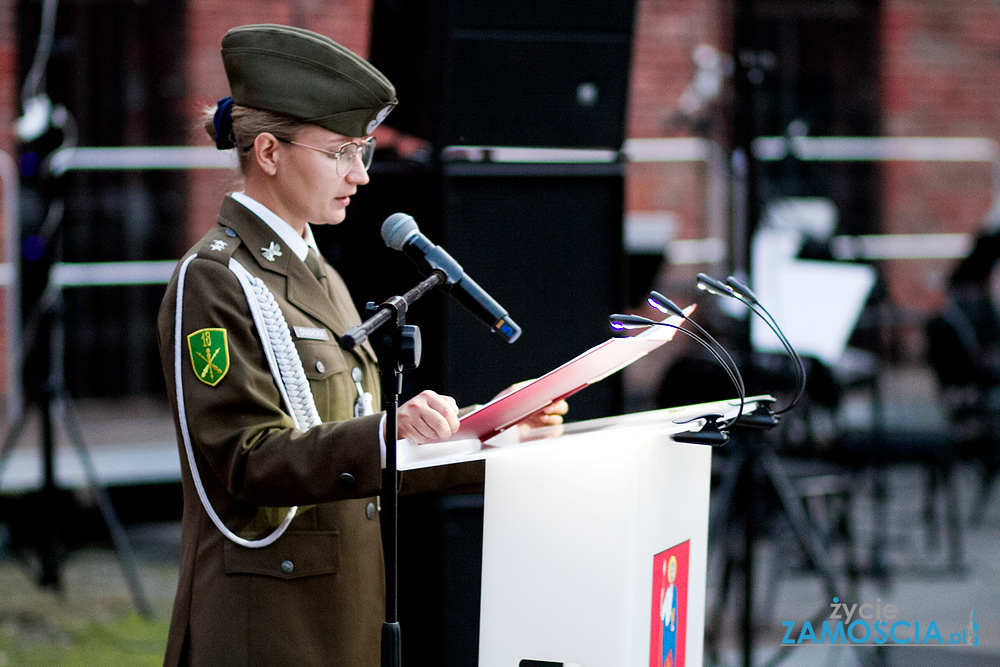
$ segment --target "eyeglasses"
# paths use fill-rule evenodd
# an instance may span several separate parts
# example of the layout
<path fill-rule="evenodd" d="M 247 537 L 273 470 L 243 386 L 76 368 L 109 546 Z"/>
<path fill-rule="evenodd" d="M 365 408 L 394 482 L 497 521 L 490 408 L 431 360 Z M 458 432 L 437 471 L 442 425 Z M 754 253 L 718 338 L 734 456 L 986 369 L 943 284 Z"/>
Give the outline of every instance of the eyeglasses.
<path fill-rule="evenodd" d="M 360 142 L 351 142 L 343 144 L 335 151 L 330 151 L 279 137 L 279 141 L 319 152 L 336 161 L 336 171 L 339 176 L 344 176 L 350 172 L 355 160 L 359 157 L 366 172 L 371 163 L 375 148 L 375 137 L 370 137 Z"/>

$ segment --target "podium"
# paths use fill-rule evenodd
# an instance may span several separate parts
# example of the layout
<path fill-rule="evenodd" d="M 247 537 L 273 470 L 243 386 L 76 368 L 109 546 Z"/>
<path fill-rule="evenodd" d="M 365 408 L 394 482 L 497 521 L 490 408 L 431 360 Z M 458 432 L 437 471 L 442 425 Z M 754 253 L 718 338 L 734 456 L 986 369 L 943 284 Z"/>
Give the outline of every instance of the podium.
<path fill-rule="evenodd" d="M 701 428 L 705 414 L 735 416 L 739 401 L 722 401 L 537 429 L 522 437 L 513 428 L 486 442 L 471 440 L 415 446 L 401 440 L 398 447 L 399 467 L 404 470 L 484 459 L 486 466 L 479 660 L 480 667 L 586 667 L 663 665 L 662 653 L 670 652 L 675 666 L 700 667 L 703 660 L 711 447 L 674 442 L 672 434 Z"/>

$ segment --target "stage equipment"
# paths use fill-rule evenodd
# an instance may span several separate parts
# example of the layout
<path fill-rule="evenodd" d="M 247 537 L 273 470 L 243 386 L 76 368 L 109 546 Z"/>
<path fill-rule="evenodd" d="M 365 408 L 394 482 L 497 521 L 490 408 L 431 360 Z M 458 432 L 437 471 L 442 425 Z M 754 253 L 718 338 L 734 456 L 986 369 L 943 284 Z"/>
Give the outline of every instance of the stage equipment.
<path fill-rule="evenodd" d="M 618 150 L 623 143 L 634 13 L 634 0 L 583 0 L 568 7 L 559 3 L 524 0 L 461 0 L 454 2 L 376 0 L 373 7 L 370 61 L 394 83 L 401 103 L 387 122 L 395 128 L 431 141 L 437 147 L 456 145 L 572 147 L 602 147 Z"/>
<path fill-rule="evenodd" d="M 805 511 L 792 482 L 775 453 L 764 444 L 758 432 L 751 430 L 739 437 L 732 458 L 727 462 L 715 499 L 717 515 L 712 518 L 713 525 L 722 526 L 718 542 L 725 550 L 719 589 L 714 607 L 708 614 L 706 643 L 711 657 L 715 660 L 715 639 L 721 625 L 733 569 L 738 566 L 742 567 L 744 588 L 741 625 L 744 639 L 744 665 L 752 665 L 753 607 L 754 579 L 753 566 L 756 535 L 756 500 L 762 488 L 774 494 L 800 546 L 820 576 L 830 597 L 847 594 L 839 582 L 826 548 Z M 787 405 L 774 413 L 772 422 L 752 425 L 768 428 L 777 424 L 781 415 L 793 409 L 802 395 L 806 385 L 805 369 L 800 358 L 779 327 L 750 288 L 734 277 L 728 277 L 725 284 L 701 272 L 697 282 L 698 288 L 716 295 L 739 300 L 773 329 L 794 364 L 797 383 L 796 394 Z M 730 547 L 732 531 L 741 523 L 743 535 L 742 551 L 738 553 Z M 785 657 L 787 648 L 783 646 L 768 664 L 773 666 Z M 828 612 L 824 605 L 811 620 L 817 625 Z M 742 523 L 730 507 L 743 507 Z"/>
<path fill-rule="evenodd" d="M 703 416 L 704 424 L 700 430 L 675 435 L 675 440 L 679 442 L 717 446 L 725 445 L 729 438 L 727 429 L 736 424 L 743 415 L 745 400 L 745 388 L 739 371 L 728 352 L 706 331 L 694 323 L 676 304 L 655 292 L 656 298 L 650 297 L 649 302 L 656 305 L 664 312 L 681 318 L 681 323 L 690 322 L 703 332 L 707 338 L 689 330 L 678 324 L 667 322 L 660 322 L 636 315 L 618 314 L 611 315 L 609 319 L 612 327 L 617 330 L 663 326 L 674 329 L 685 334 L 707 349 L 725 369 L 739 395 L 739 408 L 735 416 L 726 421 L 722 421 L 722 415 L 715 414 Z"/>
<path fill-rule="evenodd" d="M 65 118 L 55 125 L 22 147 L 22 154 L 35 157 L 37 168 L 29 174 L 22 173 L 21 191 L 33 195 L 41 206 L 37 209 L 40 219 L 27 221 L 29 227 L 37 226 L 22 245 L 22 252 L 16 256 L 14 271 L 20 274 L 7 298 L 28 307 L 21 341 L 9 341 L 23 352 L 9 372 L 16 375 L 24 390 L 27 406 L 18 406 L 0 447 L 0 469 L 17 445 L 33 410 L 37 410 L 41 418 L 41 481 L 40 496 L 44 525 L 38 546 L 40 564 L 39 585 L 57 590 L 62 588 L 61 563 L 64 547 L 60 516 L 60 492 L 56 477 L 56 421 L 62 422 L 83 468 L 88 489 L 95 500 L 113 543 L 122 570 L 138 613 L 145 618 L 152 618 L 152 608 L 142 587 L 137 564 L 129 539 L 110 499 L 107 489 L 99 479 L 65 382 L 65 318 L 62 285 L 55 278 L 55 267 L 61 259 L 65 233 L 63 226 L 64 201 L 59 194 L 61 185 L 48 168 L 51 151 L 72 149 L 76 136 L 65 129 L 73 124 Z M 12 220 L 5 231 L 17 238 L 23 235 L 19 225 L 26 225 L 26 220 Z"/>

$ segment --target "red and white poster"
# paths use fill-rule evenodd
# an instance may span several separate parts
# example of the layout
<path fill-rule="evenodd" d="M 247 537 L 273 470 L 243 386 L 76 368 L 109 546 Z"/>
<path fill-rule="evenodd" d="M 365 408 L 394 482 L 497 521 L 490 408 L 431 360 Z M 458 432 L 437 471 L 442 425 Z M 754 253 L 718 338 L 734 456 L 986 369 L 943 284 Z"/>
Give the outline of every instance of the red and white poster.
<path fill-rule="evenodd" d="M 650 667 L 684 667 L 687 612 L 688 584 L 689 541 L 685 541 L 654 556 L 653 569 L 650 649 Z"/>

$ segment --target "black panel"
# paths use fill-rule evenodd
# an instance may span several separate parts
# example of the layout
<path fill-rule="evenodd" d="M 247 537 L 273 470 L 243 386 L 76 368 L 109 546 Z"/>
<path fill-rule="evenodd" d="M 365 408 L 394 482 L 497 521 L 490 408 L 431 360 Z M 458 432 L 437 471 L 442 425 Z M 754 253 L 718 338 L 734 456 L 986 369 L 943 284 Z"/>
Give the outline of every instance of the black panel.
<path fill-rule="evenodd" d="M 399 506 L 400 531 L 399 540 L 399 618 L 402 631 L 402 657 L 405 665 L 432 665 L 436 667 L 465 667 L 478 664 L 478 651 L 482 563 L 483 495 L 417 495 L 400 497 Z"/>
<path fill-rule="evenodd" d="M 877 136 L 882 133 L 880 98 L 880 6 L 878 0 L 845 0 L 836 3 L 822 2 L 784 3 L 780 6 L 763 3 L 752 26 L 757 49 L 773 58 L 775 66 L 764 70 L 752 113 L 754 134 L 777 137 L 787 133 L 791 122 L 802 122 L 811 136 Z M 870 162 L 814 162 L 791 160 L 758 164 L 758 186 L 761 205 L 771 199 L 792 196 L 819 196 L 831 198 L 839 210 L 838 234 L 878 234 L 883 200 L 878 165 Z"/>
<path fill-rule="evenodd" d="M 539 376 L 610 336 L 607 316 L 621 308 L 621 265 L 622 179 L 617 165 L 549 165 L 540 167 L 489 165 L 468 168 L 461 174 L 453 167 L 446 180 L 445 225 L 441 242 L 475 280 L 506 308 L 524 332 L 515 344 L 507 344 L 499 335 L 486 335 L 486 327 L 457 307 L 444 311 L 444 385 L 463 403 L 478 401 L 516 381 Z M 613 377 L 579 394 L 572 402 L 573 420 L 609 415 L 620 408 L 619 381 Z"/>
<path fill-rule="evenodd" d="M 628 77 L 629 41 L 626 37 L 603 37 L 571 36 L 538 40 L 494 39 L 474 35 L 455 40 L 451 95 L 446 106 L 441 109 L 443 143 L 450 144 L 598 147 L 618 148 L 622 145 Z"/>
<path fill-rule="evenodd" d="M 456 29 L 528 30 L 547 31 L 584 31 L 630 35 L 632 28 L 633 0 L 578 0 L 570 5 L 556 0 L 465 0 L 461 2 L 451 2 L 452 24 Z M 392 5 L 404 4 L 397 2 L 381 2 L 375 4 Z"/>
<path fill-rule="evenodd" d="M 459 144 L 619 148 L 623 142 L 634 6 L 630 1 L 588 2 L 570 12 L 563 3 L 523 1 L 512 3 L 466 1 L 453 3 L 404 2 L 392 0 L 375 1 L 370 60 L 394 82 L 400 102 L 387 124 L 427 139 L 438 146 Z"/>

